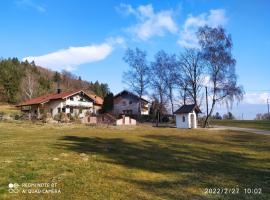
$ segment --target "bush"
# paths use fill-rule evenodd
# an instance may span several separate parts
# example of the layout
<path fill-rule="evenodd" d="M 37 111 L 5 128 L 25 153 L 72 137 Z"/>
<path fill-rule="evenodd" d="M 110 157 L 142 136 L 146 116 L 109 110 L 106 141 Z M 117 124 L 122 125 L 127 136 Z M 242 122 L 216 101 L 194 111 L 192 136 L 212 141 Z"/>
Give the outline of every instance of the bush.
<path fill-rule="evenodd" d="M 63 122 L 64 123 L 69 122 L 69 119 L 66 113 L 60 112 L 62 113 L 58 113 L 58 114 L 54 116 L 54 120 L 58 121 L 59 122 Z"/>
<path fill-rule="evenodd" d="M 0 112 L 0 121 L 3 120 L 4 113 L 2 112 Z"/>
<path fill-rule="evenodd" d="M 17 114 L 14 116 L 15 121 L 16 120 L 20 120 L 21 116 Z"/>
<path fill-rule="evenodd" d="M 168 123 L 170 120 L 168 115 L 164 115 L 166 116 L 162 116 L 161 122 Z"/>
<path fill-rule="evenodd" d="M 10 114 L 7 114 L 7 117 L 8 115 L 11 119 L 18 120 L 22 119 L 22 116 L 24 116 L 20 113 L 14 113 Z M 5 114 L 4 113 L 4 115 L 5 115 Z"/>
<path fill-rule="evenodd" d="M 155 117 L 154 117 L 151 115 L 140 115 L 142 116 L 138 117 L 138 121 L 143 122 L 141 123 L 146 122 L 154 122 L 155 121 Z"/>
<path fill-rule="evenodd" d="M 55 115 L 53 119 L 57 121 L 60 121 L 61 117 L 60 119 L 60 113 L 59 113 Z"/>
<path fill-rule="evenodd" d="M 71 115 L 71 113 L 70 113 L 66 114 L 66 115 L 69 121 L 71 121 L 77 123 L 81 123 L 81 121 L 79 117 L 79 114 L 78 113 L 74 113 L 74 115 Z"/>
<path fill-rule="evenodd" d="M 42 118 L 41 119 L 43 123 L 48 123 L 50 120 L 52 118 L 50 113 L 45 112 L 45 113 L 42 114 Z"/>

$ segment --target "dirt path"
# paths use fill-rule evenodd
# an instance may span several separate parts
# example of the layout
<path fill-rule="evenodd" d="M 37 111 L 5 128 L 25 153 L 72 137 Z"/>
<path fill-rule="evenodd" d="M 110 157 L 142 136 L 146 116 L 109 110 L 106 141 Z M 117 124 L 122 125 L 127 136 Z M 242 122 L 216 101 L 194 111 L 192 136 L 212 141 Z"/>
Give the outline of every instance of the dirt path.
<path fill-rule="evenodd" d="M 249 132 L 253 133 L 258 134 L 270 135 L 270 131 L 268 130 L 264 130 L 249 128 L 234 127 L 226 126 L 213 126 L 215 127 L 211 128 L 211 130 L 233 130 L 238 131 Z"/>

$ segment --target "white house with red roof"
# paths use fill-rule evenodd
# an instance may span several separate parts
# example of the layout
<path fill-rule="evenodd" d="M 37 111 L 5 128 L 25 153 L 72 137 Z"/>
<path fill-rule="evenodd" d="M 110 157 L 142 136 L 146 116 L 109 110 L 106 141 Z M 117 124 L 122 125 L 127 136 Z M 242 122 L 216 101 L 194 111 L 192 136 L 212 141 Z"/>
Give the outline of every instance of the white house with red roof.
<path fill-rule="evenodd" d="M 55 93 L 49 94 L 31 99 L 20 104 L 16 107 L 21 107 L 21 111 L 28 112 L 31 118 L 37 118 L 37 119 L 41 118 L 43 113 L 50 113 L 53 118 L 59 113 L 64 113 L 69 114 L 72 116 L 76 115 L 80 118 L 84 118 L 87 112 L 96 113 L 102 104 L 103 103 L 103 99 L 94 95 L 88 94 L 82 90 L 63 92 L 59 90 Z"/>

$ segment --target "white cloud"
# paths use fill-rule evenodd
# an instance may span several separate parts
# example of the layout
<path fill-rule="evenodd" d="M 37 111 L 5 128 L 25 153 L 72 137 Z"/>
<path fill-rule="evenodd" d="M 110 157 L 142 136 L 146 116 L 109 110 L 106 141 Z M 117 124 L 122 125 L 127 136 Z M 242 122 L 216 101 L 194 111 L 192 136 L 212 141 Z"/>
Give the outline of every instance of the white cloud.
<path fill-rule="evenodd" d="M 122 3 L 120 5 L 116 7 L 116 11 L 117 11 L 121 14 L 123 15 L 136 14 L 136 12 L 132 7 L 131 5 Z"/>
<path fill-rule="evenodd" d="M 86 46 L 78 47 L 70 47 L 66 49 L 62 49 L 54 52 L 39 56 L 31 56 L 23 58 L 23 60 L 28 60 L 29 62 L 34 61 L 37 65 L 48 68 L 54 70 L 60 71 L 65 69 L 70 71 L 76 69 L 79 65 L 98 61 L 105 59 L 108 55 L 110 55 L 113 50 L 114 46 L 118 44 L 122 44 L 124 41 L 123 39 L 119 37 L 120 38 L 111 38 L 107 39 L 104 43 L 96 45 L 96 44 Z"/>
<path fill-rule="evenodd" d="M 206 73 L 203 77 L 202 84 L 203 86 L 212 87 L 211 80 L 210 81 L 211 77 L 208 75 Z"/>
<path fill-rule="evenodd" d="M 173 12 L 170 10 L 163 10 L 159 12 L 155 12 L 151 4 L 146 5 L 142 5 L 138 7 L 135 9 L 130 5 L 124 4 L 120 4 L 120 6 L 116 9 L 120 12 L 126 15 L 134 15 L 137 19 L 137 23 L 131 27 L 127 28 L 128 32 L 132 33 L 133 34 L 139 39 L 144 41 L 149 39 L 154 36 L 161 36 L 165 35 L 166 32 L 173 33 L 177 33 L 177 26 L 173 18 Z"/>
<path fill-rule="evenodd" d="M 266 104 L 267 98 L 270 100 L 270 93 L 268 92 L 264 92 L 258 93 L 259 92 L 255 93 L 246 93 L 244 96 L 243 103 L 250 104 Z"/>
<path fill-rule="evenodd" d="M 39 12 L 46 12 L 46 8 L 43 6 L 38 4 L 33 0 L 18 0 L 14 2 L 16 3 L 16 5 L 21 7 L 25 7 L 32 8 L 38 11 Z"/>
<path fill-rule="evenodd" d="M 211 27 L 216 27 L 220 25 L 225 25 L 227 21 L 226 13 L 224 9 L 215 9 L 217 10 L 212 10 L 211 9 L 209 13 L 203 13 L 197 16 L 189 15 L 185 22 L 183 26 L 183 28 L 180 34 L 180 37 L 178 41 L 178 44 L 186 48 L 198 48 L 198 43 L 196 35 L 197 29 L 201 26 L 207 25 Z"/>

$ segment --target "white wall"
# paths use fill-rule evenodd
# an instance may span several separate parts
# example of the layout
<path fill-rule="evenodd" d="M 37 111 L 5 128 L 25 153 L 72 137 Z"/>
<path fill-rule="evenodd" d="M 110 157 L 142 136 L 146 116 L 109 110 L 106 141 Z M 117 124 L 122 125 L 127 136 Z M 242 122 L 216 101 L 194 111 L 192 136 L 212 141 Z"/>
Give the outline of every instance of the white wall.
<path fill-rule="evenodd" d="M 179 128 L 189 128 L 189 122 L 188 117 L 189 119 L 189 114 L 176 114 L 176 127 Z M 185 117 L 185 121 L 183 123 L 183 117 Z"/>
<path fill-rule="evenodd" d="M 50 101 L 47 106 L 48 106 L 48 110 L 49 108 L 48 112 L 50 112 L 50 109 L 52 109 L 52 117 L 53 117 L 58 114 L 58 108 L 60 107 L 61 110 L 63 106 L 61 101 L 60 100 L 56 100 L 54 101 Z"/>
<path fill-rule="evenodd" d="M 176 127 L 179 128 L 191 128 L 193 127 L 190 126 L 192 125 L 191 122 L 191 115 L 195 116 L 194 117 L 194 125 L 193 129 L 194 128 L 197 128 L 197 122 L 196 113 L 193 111 L 192 113 L 178 114 L 176 114 Z M 185 121 L 183 123 L 183 117 L 185 117 Z"/>
<path fill-rule="evenodd" d="M 116 120 L 116 125 L 136 125 L 136 120 L 131 118 L 127 116 L 124 116 L 126 117 Z"/>
<path fill-rule="evenodd" d="M 123 114 L 123 110 L 132 110 L 132 114 L 134 115 L 138 115 L 139 113 L 138 114 L 140 103 L 137 98 L 136 99 L 131 96 L 126 95 L 124 96 L 120 96 L 115 99 L 114 100 L 114 114 Z M 148 115 L 149 113 L 149 102 L 146 106 L 147 108 L 144 112 L 142 108 L 141 110 L 141 114 L 144 115 Z M 131 105 L 130 103 L 131 101 Z"/>
<path fill-rule="evenodd" d="M 58 108 L 60 108 L 62 113 L 62 108 L 66 106 L 66 105 L 75 106 L 81 106 L 81 105 L 85 108 L 82 108 L 82 112 L 83 113 L 79 114 L 79 109 L 75 108 L 77 109 L 74 108 L 73 113 L 73 117 L 77 111 L 77 115 L 78 113 L 80 118 L 84 117 L 87 111 L 93 112 L 93 102 L 91 102 L 87 99 L 83 97 L 83 101 L 79 101 L 82 96 L 80 94 L 76 94 L 78 95 L 73 96 L 73 101 L 70 100 L 70 98 L 59 100 L 52 100 L 46 104 L 46 106 L 48 110 L 49 113 L 51 108 L 52 110 L 52 117 L 53 117 L 58 114 Z M 66 107 L 66 109 L 65 113 L 70 113 L 70 108 Z"/>
<path fill-rule="evenodd" d="M 73 101 L 69 99 L 71 98 L 69 97 L 64 101 L 64 105 L 76 106 L 89 107 L 93 107 L 93 102 L 89 101 L 89 99 L 88 99 L 83 96 L 79 94 L 72 96 L 73 97 Z M 80 101 L 81 97 L 83 100 L 84 101 Z"/>
<path fill-rule="evenodd" d="M 191 112 L 193 113 L 189 113 L 189 118 L 190 118 L 189 122 L 190 124 L 190 128 L 197 128 L 197 117 L 195 111 Z M 194 127 L 192 127 L 192 126 L 191 122 L 192 124 L 191 119 L 191 115 L 193 115 L 194 119 L 193 117 L 194 123 Z"/>

